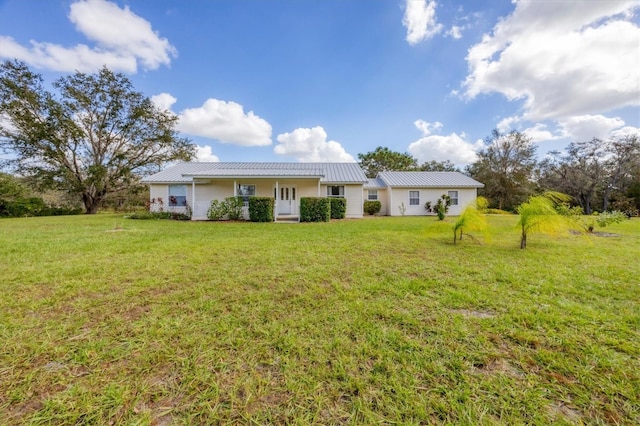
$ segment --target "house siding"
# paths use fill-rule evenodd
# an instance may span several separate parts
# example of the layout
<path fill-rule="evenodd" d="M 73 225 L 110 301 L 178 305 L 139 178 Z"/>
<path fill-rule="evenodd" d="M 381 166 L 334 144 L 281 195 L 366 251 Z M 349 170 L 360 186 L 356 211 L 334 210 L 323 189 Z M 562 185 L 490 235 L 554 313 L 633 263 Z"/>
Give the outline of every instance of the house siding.
<path fill-rule="evenodd" d="M 448 214 L 454 216 L 459 215 L 464 209 L 468 205 L 476 200 L 477 188 L 417 188 L 411 187 L 409 188 L 393 188 L 389 189 L 389 207 L 390 205 L 389 215 L 394 216 L 401 216 L 400 207 L 404 202 L 405 210 L 405 215 L 431 215 L 435 213 L 428 213 L 424 206 L 430 200 L 433 208 L 440 197 L 450 191 L 458 191 L 458 206 L 450 206 Z M 409 191 L 419 191 L 420 194 L 419 205 L 413 206 L 409 206 Z"/>

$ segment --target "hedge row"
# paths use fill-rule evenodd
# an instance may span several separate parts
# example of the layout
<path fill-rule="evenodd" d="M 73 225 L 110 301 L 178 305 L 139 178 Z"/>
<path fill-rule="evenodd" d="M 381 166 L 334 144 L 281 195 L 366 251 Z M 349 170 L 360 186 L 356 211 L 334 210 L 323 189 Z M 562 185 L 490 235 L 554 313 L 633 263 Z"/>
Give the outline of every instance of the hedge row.
<path fill-rule="evenodd" d="M 77 215 L 83 212 L 82 208 L 56 207 L 47 206 L 43 199 L 38 197 L 32 197 L 30 198 L 20 198 L 11 201 L 3 199 L 0 199 L 0 217 L 19 217 L 42 216 Z"/>

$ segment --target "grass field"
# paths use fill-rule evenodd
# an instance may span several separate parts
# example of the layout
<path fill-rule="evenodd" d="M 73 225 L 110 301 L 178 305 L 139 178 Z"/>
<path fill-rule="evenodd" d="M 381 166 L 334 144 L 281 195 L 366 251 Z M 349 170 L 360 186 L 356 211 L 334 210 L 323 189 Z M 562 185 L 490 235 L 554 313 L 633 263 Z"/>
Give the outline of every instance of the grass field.
<path fill-rule="evenodd" d="M 227 223 L 126 220 L 117 215 L 0 219 L 0 424 L 413 424 L 436 423 L 475 424 L 640 424 L 640 220 L 634 219 L 602 229 L 614 236 L 529 236 L 528 249 L 520 251 L 516 217 L 490 217 L 492 237 L 482 243 L 466 239 L 454 247 L 450 225 L 431 218 L 372 218 L 315 224 Z"/>

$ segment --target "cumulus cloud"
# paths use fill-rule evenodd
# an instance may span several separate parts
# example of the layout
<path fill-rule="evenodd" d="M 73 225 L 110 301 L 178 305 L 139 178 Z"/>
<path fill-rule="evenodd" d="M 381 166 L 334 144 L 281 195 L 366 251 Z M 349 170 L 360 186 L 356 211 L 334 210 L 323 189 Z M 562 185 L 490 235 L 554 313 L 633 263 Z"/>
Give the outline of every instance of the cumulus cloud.
<path fill-rule="evenodd" d="M 272 144 L 271 136 L 272 132 L 272 127 L 267 121 L 256 115 L 251 111 L 245 113 L 242 105 L 231 101 L 227 102 L 210 98 L 201 107 L 185 109 L 179 113 L 178 130 L 187 134 L 195 136 L 200 136 L 218 140 L 223 143 L 229 143 L 244 146 L 267 146 Z"/>
<path fill-rule="evenodd" d="M 564 120 L 559 121 L 559 125 L 565 136 L 576 142 L 592 140 L 593 138 L 604 139 L 609 138 L 614 130 L 622 128 L 625 124 L 624 120 L 618 117 L 611 118 L 600 115 L 584 115 L 580 116 L 574 116 Z"/>
<path fill-rule="evenodd" d="M 463 27 L 459 26 L 453 25 L 449 31 L 448 30 L 447 35 L 455 39 L 459 39 L 462 38 L 462 33 Z"/>
<path fill-rule="evenodd" d="M 104 0 L 80 0 L 71 4 L 69 18 L 79 32 L 95 43 L 93 47 L 83 44 L 69 47 L 46 42 L 31 41 L 29 46 L 23 46 L 10 37 L 0 35 L 0 57 L 19 59 L 35 67 L 65 72 L 79 71 L 84 72 L 93 72 L 105 65 L 113 70 L 131 73 L 137 72 L 139 65 L 148 70 L 156 69 L 162 65 L 169 65 L 172 58 L 177 55 L 177 51 L 166 38 L 161 38 L 148 21 L 132 12 L 127 5 L 122 9 L 114 3 Z"/>
<path fill-rule="evenodd" d="M 154 105 L 162 110 L 166 110 L 171 111 L 171 106 L 178 100 L 170 94 L 166 93 L 161 93 L 153 96 L 152 95 L 151 100 Z"/>
<path fill-rule="evenodd" d="M 466 135 L 463 133 L 459 135 L 455 133 L 447 135 L 441 135 L 433 134 L 434 131 L 438 131 L 443 127 L 442 123 L 437 122 L 431 123 L 421 120 L 413 122 L 417 129 L 421 131 L 422 137 L 409 145 L 408 151 L 421 163 L 434 160 L 439 161 L 444 161 L 448 160 L 455 164 L 460 165 L 472 163 L 476 160 L 476 152 L 483 147 L 483 142 L 479 141 L 472 143 L 466 140 Z"/>
<path fill-rule="evenodd" d="M 219 158 L 212 152 L 212 148 L 206 145 L 204 146 L 196 145 L 196 162 L 218 162 Z"/>
<path fill-rule="evenodd" d="M 327 135 L 324 129 L 319 126 L 311 128 L 300 128 L 296 129 L 290 133 L 284 133 L 277 136 L 277 141 L 280 143 L 273 148 L 276 154 L 288 156 L 296 158 L 299 162 L 355 162 L 354 157 L 346 152 L 340 143 L 335 141 L 327 141 Z"/>
<path fill-rule="evenodd" d="M 568 2 L 550 2 L 522 0 L 517 2 L 513 13 L 498 23 L 491 34 L 484 35 L 482 41 L 469 49 L 467 60 L 470 71 L 463 85 L 467 97 L 472 98 L 480 94 L 500 93 L 510 100 L 524 100 L 524 118 L 533 121 L 564 118 L 572 116 L 598 113 L 640 103 L 640 51 L 638 47 L 640 28 L 632 20 L 633 12 L 640 6 L 636 0 L 604 1 L 579 0 Z"/>
<path fill-rule="evenodd" d="M 409 44 L 414 45 L 422 41 L 431 38 L 442 30 L 442 25 L 437 22 L 436 13 L 437 2 L 430 0 L 406 0 L 404 17 L 403 18 L 403 24 L 407 29 L 406 39 Z"/>

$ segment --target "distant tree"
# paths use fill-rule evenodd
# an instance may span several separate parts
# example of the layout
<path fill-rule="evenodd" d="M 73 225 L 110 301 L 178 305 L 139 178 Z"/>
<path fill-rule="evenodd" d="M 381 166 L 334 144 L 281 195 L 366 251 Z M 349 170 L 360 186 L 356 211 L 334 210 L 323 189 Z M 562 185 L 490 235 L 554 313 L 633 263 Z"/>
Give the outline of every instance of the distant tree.
<path fill-rule="evenodd" d="M 524 134 L 514 130 L 508 133 L 502 133 L 497 130 L 493 130 L 492 134 L 485 139 L 485 147 L 479 152 L 477 161 L 467 167 L 467 172 L 475 179 L 483 183 L 485 187 L 481 192 L 493 203 L 497 203 L 496 207 L 500 209 L 512 209 L 526 198 L 533 190 L 533 173 L 536 163 L 536 147 L 532 144 L 531 139 Z"/>
<path fill-rule="evenodd" d="M 603 183 L 605 168 L 606 147 L 604 142 L 595 138 L 590 141 L 569 144 L 564 155 L 557 151 L 550 152 L 548 157 L 540 163 L 540 175 L 539 184 L 545 189 L 565 193 L 573 197 L 587 215 L 592 213 L 592 202 L 599 185 Z"/>
<path fill-rule="evenodd" d="M 9 174 L 0 172 L 0 200 L 12 200 L 29 196 L 31 191 L 16 177 Z"/>
<path fill-rule="evenodd" d="M 640 135 L 627 135 L 627 136 L 609 141 L 606 147 L 609 154 L 605 160 L 604 166 L 606 179 L 605 177 L 603 196 L 603 211 L 609 211 L 610 196 L 616 192 L 621 195 L 625 195 L 629 193 L 629 189 L 635 182 L 640 182 Z"/>
<path fill-rule="evenodd" d="M 77 195 L 82 198 L 86 213 L 96 213 L 101 202 L 108 194 L 126 189 L 137 177 L 157 170 L 167 162 L 192 159 L 195 147 L 186 139 L 178 137 L 174 129 L 178 117 L 154 106 L 150 99 L 135 91 L 130 81 L 122 74 L 115 74 L 105 67 L 95 74 L 76 73 L 59 79 L 52 84 L 58 93 L 54 94 L 44 89 L 42 76 L 34 73 L 23 63 L 16 61 L 7 61 L 0 65 L 0 115 L 9 120 L 4 124 L 0 123 L 0 148 L 13 155 L 12 166 L 26 176 L 33 176 L 42 188 L 60 189 Z"/>
<path fill-rule="evenodd" d="M 364 153 L 366 154 L 359 153 L 358 156 L 360 164 L 368 178 L 374 178 L 378 172 L 387 171 L 412 171 L 418 169 L 417 160 L 408 153 L 403 153 L 392 151 L 386 147 L 377 147 L 375 151 Z"/>
<path fill-rule="evenodd" d="M 423 163 L 419 168 L 420 171 L 427 171 L 448 172 L 458 172 L 461 170 L 454 165 L 450 160 L 440 161 L 433 160 L 428 162 Z"/>

